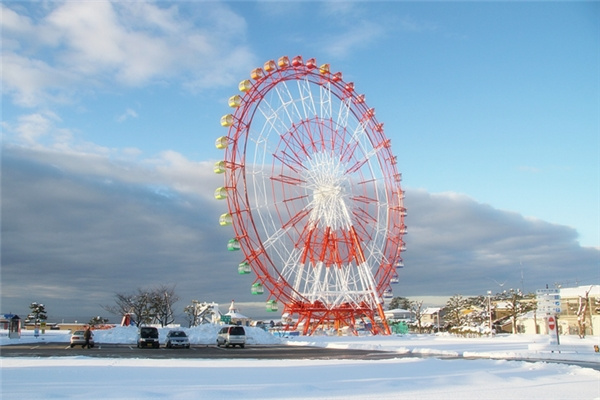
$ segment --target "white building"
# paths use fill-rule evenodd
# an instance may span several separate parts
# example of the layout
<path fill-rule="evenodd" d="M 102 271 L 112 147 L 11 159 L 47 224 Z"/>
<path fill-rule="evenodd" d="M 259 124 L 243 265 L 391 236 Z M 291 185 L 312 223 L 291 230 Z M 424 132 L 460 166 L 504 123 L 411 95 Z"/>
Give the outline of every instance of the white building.
<path fill-rule="evenodd" d="M 585 335 L 589 335 L 600 336 L 600 285 L 587 285 L 570 288 L 559 288 L 561 311 L 557 316 L 559 334 L 564 335 L 580 335 L 580 326 L 579 321 L 585 321 Z M 531 311 L 517 319 L 518 331 L 522 333 L 531 333 L 548 334 L 546 314 L 535 311 Z M 585 314 L 581 313 L 585 308 Z"/>

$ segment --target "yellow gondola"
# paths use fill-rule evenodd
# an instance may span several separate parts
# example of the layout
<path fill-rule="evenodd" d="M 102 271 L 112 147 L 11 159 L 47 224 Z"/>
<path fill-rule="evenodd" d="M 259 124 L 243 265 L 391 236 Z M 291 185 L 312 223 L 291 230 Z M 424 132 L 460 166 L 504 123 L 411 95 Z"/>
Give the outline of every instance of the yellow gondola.
<path fill-rule="evenodd" d="M 234 116 L 231 114 L 227 114 L 221 117 L 221 125 L 224 127 L 228 127 L 232 125 L 233 125 L 234 120 Z"/>
<path fill-rule="evenodd" d="M 228 144 L 228 137 L 226 136 L 222 136 L 218 138 L 217 138 L 215 142 L 215 147 L 218 149 L 223 149 L 227 148 Z"/>
<path fill-rule="evenodd" d="M 215 163 L 213 169 L 214 173 L 219 174 L 226 172 L 226 165 L 225 161 L 219 161 Z"/>
<path fill-rule="evenodd" d="M 228 101 L 228 105 L 233 108 L 236 108 L 240 106 L 242 101 L 242 97 L 239 95 L 233 95 L 235 96 L 231 96 Z"/>
<path fill-rule="evenodd" d="M 226 199 L 227 197 L 227 189 L 224 187 L 220 187 L 216 189 L 214 193 L 214 197 L 219 200 Z"/>
<path fill-rule="evenodd" d="M 264 63 L 264 70 L 267 72 L 271 72 L 275 70 L 276 69 L 276 65 L 275 61 L 271 60 L 268 61 Z"/>
<path fill-rule="evenodd" d="M 246 79 L 246 80 L 241 81 L 238 86 L 238 88 L 241 92 L 245 92 L 249 91 L 252 87 L 252 83 L 250 80 Z"/>
<path fill-rule="evenodd" d="M 232 218 L 231 214 L 227 213 L 225 213 L 221 215 L 219 219 L 219 224 L 222 226 L 227 226 L 232 224 Z"/>

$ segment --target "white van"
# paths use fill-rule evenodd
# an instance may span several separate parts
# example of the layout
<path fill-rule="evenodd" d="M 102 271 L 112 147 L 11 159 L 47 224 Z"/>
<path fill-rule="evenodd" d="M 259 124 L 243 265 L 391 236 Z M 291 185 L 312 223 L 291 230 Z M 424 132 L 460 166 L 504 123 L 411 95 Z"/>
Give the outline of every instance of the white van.
<path fill-rule="evenodd" d="M 246 340 L 245 331 L 242 326 L 226 326 L 221 329 L 218 334 L 216 341 L 218 347 L 223 345 L 226 347 L 239 345 L 243 349 L 245 346 Z"/>

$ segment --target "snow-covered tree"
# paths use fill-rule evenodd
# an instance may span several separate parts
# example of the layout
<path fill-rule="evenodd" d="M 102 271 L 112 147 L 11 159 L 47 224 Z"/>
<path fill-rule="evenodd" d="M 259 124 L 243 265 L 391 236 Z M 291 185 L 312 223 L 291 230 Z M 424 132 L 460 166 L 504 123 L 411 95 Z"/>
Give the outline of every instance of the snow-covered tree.
<path fill-rule="evenodd" d="M 519 290 L 511 289 L 498 294 L 494 297 L 498 300 L 504 300 L 507 304 L 508 313 L 512 323 L 512 332 L 513 334 L 517 333 L 517 318 L 522 315 L 536 308 L 535 295 L 531 294 L 525 295 Z"/>
<path fill-rule="evenodd" d="M 188 321 L 188 326 L 190 327 L 197 326 L 199 323 L 199 306 L 198 308 L 199 301 L 197 300 L 192 300 L 192 304 L 188 305 L 184 307 L 184 313 L 186 314 Z"/>
<path fill-rule="evenodd" d="M 88 324 L 93 327 L 106 324 L 109 320 L 108 318 L 104 318 L 100 316 L 96 316 L 96 317 L 91 318 Z"/>
<path fill-rule="evenodd" d="M 455 295 L 448 299 L 445 308 L 445 320 L 449 327 L 461 327 L 465 321 L 465 316 L 464 311 L 468 304 L 467 300 L 460 295 Z"/>
<path fill-rule="evenodd" d="M 34 302 L 29 305 L 30 311 L 25 321 L 26 322 L 33 322 L 37 325 L 40 322 L 47 319 L 47 316 L 44 304 L 36 303 L 38 302 Z"/>
<path fill-rule="evenodd" d="M 577 317 L 579 333 L 579 338 L 585 338 L 586 330 L 586 318 L 588 313 L 589 299 L 589 293 L 592 289 L 591 285 L 590 288 L 585 292 L 585 296 L 579 296 L 578 305 Z"/>

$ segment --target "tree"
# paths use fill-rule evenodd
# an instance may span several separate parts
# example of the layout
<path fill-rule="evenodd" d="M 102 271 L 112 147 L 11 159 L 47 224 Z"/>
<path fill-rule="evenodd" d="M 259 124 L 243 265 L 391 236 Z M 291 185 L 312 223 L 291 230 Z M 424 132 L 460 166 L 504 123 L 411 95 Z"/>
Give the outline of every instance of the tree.
<path fill-rule="evenodd" d="M 535 297 L 533 294 L 525 295 L 524 296 L 520 290 L 511 289 L 495 295 L 497 300 L 504 300 L 507 304 L 507 309 L 512 325 L 512 332 L 513 334 L 517 333 L 517 318 L 521 315 L 533 310 L 536 308 Z"/>
<path fill-rule="evenodd" d="M 107 318 L 105 318 L 98 316 L 91 318 L 87 325 L 89 325 L 93 327 L 106 324 L 110 320 Z"/>
<path fill-rule="evenodd" d="M 467 300 L 460 295 L 455 295 L 448 299 L 445 308 L 445 319 L 449 327 L 458 327 L 462 326 L 465 321 L 464 313 L 464 309 L 468 306 Z"/>
<path fill-rule="evenodd" d="M 592 286 L 590 286 L 590 289 L 585 292 L 585 296 L 579 296 L 577 316 L 579 335 L 580 338 L 585 338 L 586 332 L 586 320 L 589 302 L 589 293 L 592 289 Z"/>
<path fill-rule="evenodd" d="M 422 309 L 423 301 L 411 301 L 410 304 L 410 309 L 414 314 L 417 325 L 417 327 L 418 333 L 422 333 L 422 325 L 423 311 Z"/>
<path fill-rule="evenodd" d="M 411 303 L 408 298 L 402 297 L 394 297 L 390 302 L 388 308 L 390 310 L 397 309 L 401 309 L 410 310 L 411 304 Z"/>
<path fill-rule="evenodd" d="M 44 304 L 40 304 L 36 302 L 34 302 L 30 304 L 29 309 L 30 307 L 30 312 L 27 317 L 25 321 L 25 322 L 29 322 L 33 321 L 37 327 L 38 322 L 40 322 L 47 319 L 47 316 Z"/>
<path fill-rule="evenodd" d="M 173 305 L 180 299 L 175 293 L 175 285 L 168 286 L 166 285 L 162 285 L 152 290 L 151 295 L 152 306 L 155 312 L 155 317 L 161 325 L 163 327 L 168 325 L 174 322 L 174 318 Z"/>
<path fill-rule="evenodd" d="M 173 304 L 180 299 L 175 292 L 175 286 L 161 285 L 153 289 L 137 289 L 137 292 L 130 294 L 117 293 L 115 296 L 115 306 L 102 306 L 107 311 L 116 315 L 124 315 L 129 314 L 136 325 L 160 323 L 162 327 L 174 322 Z"/>
<path fill-rule="evenodd" d="M 201 310 L 199 301 L 197 300 L 192 300 L 192 304 L 191 305 L 187 305 L 184 309 L 184 313 L 186 314 L 188 320 L 189 326 L 188 324 L 189 327 L 198 326 L 200 322 L 200 310 Z"/>
<path fill-rule="evenodd" d="M 148 319 L 149 314 L 148 305 L 148 296 L 142 289 L 138 289 L 136 293 L 115 293 L 115 306 L 102 306 L 105 310 L 112 314 L 123 316 L 129 314 L 136 325 L 147 323 L 151 323 Z"/>
<path fill-rule="evenodd" d="M 464 323 L 472 327 L 484 325 L 489 325 L 488 299 L 484 296 L 480 295 L 481 296 L 470 297 L 466 299 L 466 306 L 470 312 L 464 314 Z"/>

